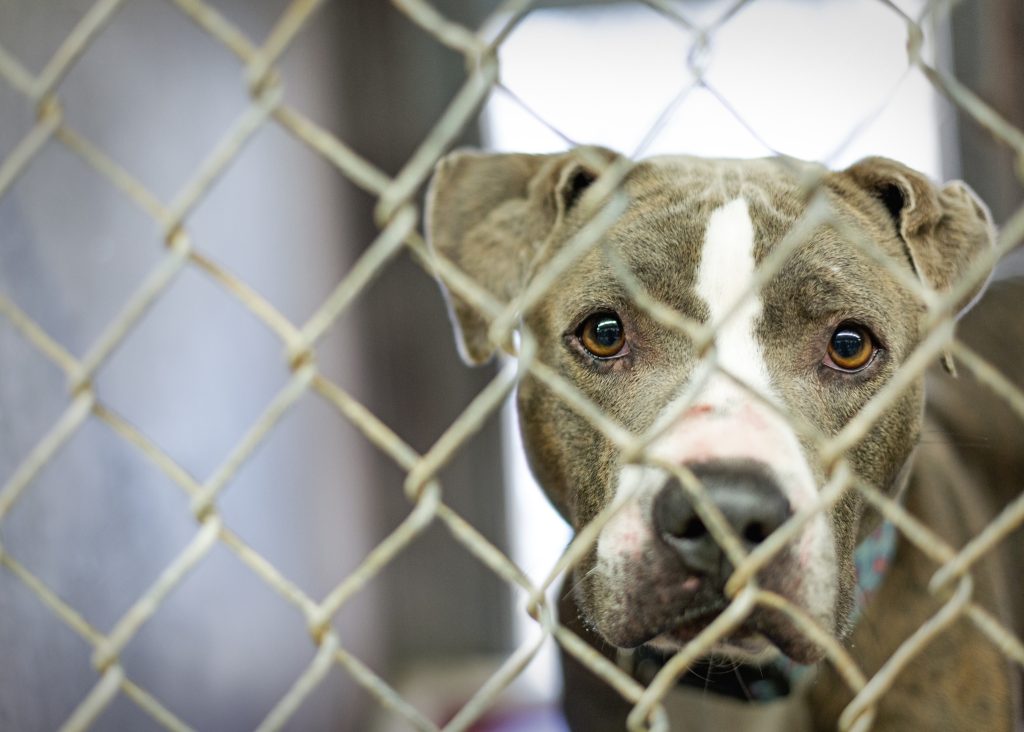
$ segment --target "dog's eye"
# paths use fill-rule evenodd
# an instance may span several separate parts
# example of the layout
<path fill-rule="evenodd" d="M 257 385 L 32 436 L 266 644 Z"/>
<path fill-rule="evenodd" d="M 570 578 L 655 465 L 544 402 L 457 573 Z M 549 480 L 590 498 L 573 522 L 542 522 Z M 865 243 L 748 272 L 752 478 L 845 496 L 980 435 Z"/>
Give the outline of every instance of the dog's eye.
<path fill-rule="evenodd" d="M 607 312 L 593 314 L 581 324 L 576 334 L 582 346 L 593 356 L 603 359 L 613 358 L 622 352 L 626 344 L 625 333 L 622 322 L 616 314 Z"/>
<path fill-rule="evenodd" d="M 840 325 L 832 334 L 827 349 L 825 364 L 837 370 L 851 372 L 859 371 L 870 363 L 877 350 L 874 340 L 869 330 L 860 324 L 847 322 Z"/>

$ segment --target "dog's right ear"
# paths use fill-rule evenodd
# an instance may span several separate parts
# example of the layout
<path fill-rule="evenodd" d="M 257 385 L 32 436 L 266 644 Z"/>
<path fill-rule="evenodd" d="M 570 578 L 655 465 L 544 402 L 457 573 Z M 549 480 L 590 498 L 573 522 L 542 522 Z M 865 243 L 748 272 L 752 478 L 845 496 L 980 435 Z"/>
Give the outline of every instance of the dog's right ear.
<path fill-rule="evenodd" d="M 559 222 L 575 208 L 590 185 L 618 155 L 602 148 L 581 148 L 567 153 L 550 155 L 490 154 L 467 151 L 454 152 L 438 162 L 428 190 L 426 205 L 426 233 L 431 248 L 447 258 L 501 302 L 509 302 L 525 285 L 532 263 Z M 468 364 L 482 364 L 489 360 L 497 348 L 487 338 L 489 321 L 467 301 L 444 287 L 457 333 L 460 353 Z"/>
<path fill-rule="evenodd" d="M 908 260 L 921 280 L 940 293 L 950 290 L 968 271 L 975 261 L 984 257 L 995 246 L 995 231 L 989 210 L 963 181 L 954 181 L 938 187 L 922 174 L 898 162 L 880 157 L 871 157 L 859 161 L 838 175 L 853 182 L 884 206 L 899 237 L 904 243 Z M 983 292 L 987 284 L 987 279 L 978 283 L 955 304 L 955 312 L 962 315 Z"/>

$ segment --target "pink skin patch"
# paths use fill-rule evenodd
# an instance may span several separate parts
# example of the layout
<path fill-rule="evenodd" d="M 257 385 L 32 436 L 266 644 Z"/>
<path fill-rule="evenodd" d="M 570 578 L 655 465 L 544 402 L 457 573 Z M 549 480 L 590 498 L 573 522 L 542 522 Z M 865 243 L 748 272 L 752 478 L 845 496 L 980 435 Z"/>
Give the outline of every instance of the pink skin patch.
<path fill-rule="evenodd" d="M 642 515 L 638 503 L 634 501 L 622 507 L 603 528 L 598 546 L 599 555 L 603 558 L 617 560 L 624 559 L 636 562 L 640 561 L 646 544 L 653 538 L 648 523 Z"/>
<path fill-rule="evenodd" d="M 714 412 L 714 408 L 708 404 L 698 404 L 691 407 L 684 412 L 682 416 L 682 420 L 693 418 L 702 415 L 711 414 Z"/>

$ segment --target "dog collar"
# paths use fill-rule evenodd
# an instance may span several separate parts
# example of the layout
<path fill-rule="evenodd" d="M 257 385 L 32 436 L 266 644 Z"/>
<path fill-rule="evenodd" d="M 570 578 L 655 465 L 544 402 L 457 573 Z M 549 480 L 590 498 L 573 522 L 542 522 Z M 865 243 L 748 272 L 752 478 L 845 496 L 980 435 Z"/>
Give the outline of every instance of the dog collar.
<path fill-rule="evenodd" d="M 895 555 L 897 540 L 897 533 L 894 525 L 884 519 L 878 527 L 857 546 L 854 553 L 856 584 L 854 595 L 854 605 L 850 620 L 851 628 L 857 624 L 880 587 Z M 788 681 L 783 694 L 774 693 L 783 686 L 763 684 L 755 686 L 745 698 L 749 701 L 772 701 L 786 696 L 803 679 L 809 676 L 814 666 L 798 664 L 785 657 L 780 657 L 772 663 Z"/>
<path fill-rule="evenodd" d="M 814 665 L 798 664 L 783 656 L 768 664 L 759 666 L 743 664 L 736 666 L 730 663 L 705 659 L 697 662 L 678 682 L 680 686 L 693 688 L 746 702 L 755 703 L 778 701 L 788 696 L 814 670 Z M 896 529 L 889 521 L 883 521 L 855 550 L 854 559 L 857 581 L 851 623 L 856 624 L 879 589 L 895 555 L 897 540 Z M 643 677 L 651 677 L 670 657 L 642 646 L 635 651 L 633 663 L 636 674 Z"/>
<path fill-rule="evenodd" d="M 857 622 L 881 585 L 895 555 L 897 540 L 895 525 L 884 519 L 881 524 L 855 549 L 854 558 L 857 580 L 854 611 L 851 620 L 853 624 Z"/>

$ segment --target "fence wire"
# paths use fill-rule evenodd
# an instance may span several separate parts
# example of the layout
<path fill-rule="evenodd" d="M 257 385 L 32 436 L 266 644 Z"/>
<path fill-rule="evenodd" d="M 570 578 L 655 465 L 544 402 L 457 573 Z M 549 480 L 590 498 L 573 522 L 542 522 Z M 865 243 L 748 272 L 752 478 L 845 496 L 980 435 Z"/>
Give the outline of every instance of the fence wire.
<path fill-rule="evenodd" d="M 121 693 L 168 731 L 190 729 L 175 713 L 126 675 L 120 656 L 167 597 L 219 543 L 303 616 L 316 649 L 313 659 L 259 726 L 259 730 L 279 730 L 337 665 L 383 706 L 418 730 L 436 732 L 439 728 L 347 649 L 331 623 L 341 608 L 433 523 L 444 523 L 459 543 L 505 581 L 526 591 L 541 634 L 517 650 L 443 728 L 447 732 L 469 729 L 548 642 L 554 641 L 633 703 L 629 730 L 667 730 L 664 697 L 687 668 L 760 606 L 777 609 L 820 646 L 854 696 L 840 718 L 841 730 L 869 730 L 877 704 L 904 667 L 953 621 L 966 617 L 1014 663 L 1024 668 L 1024 643 L 974 600 L 970 568 L 1024 522 L 1024 495 L 1014 500 L 973 540 L 957 551 L 882 491 L 855 477 L 844 454 L 867 434 L 886 408 L 944 354 L 950 354 L 1024 418 L 1024 393 L 953 334 L 956 302 L 986 277 L 991 266 L 1024 239 L 1024 206 L 1002 228 L 995 248 L 946 293 L 935 292 L 891 267 L 871 245 L 845 229 L 852 242 L 916 291 L 929 310 L 929 334 L 892 380 L 834 437 L 797 423 L 798 433 L 811 439 L 830 471 L 815 507 L 797 514 L 749 554 L 693 474 L 678 465 L 661 464 L 644 450 L 659 434 L 636 435 L 613 421 L 554 369 L 536 358 L 536 336 L 519 324 L 519 314 L 538 301 L 568 268 L 597 243 L 619 214 L 615 195 L 513 303 L 501 303 L 446 258 L 428 250 L 419 230 L 418 190 L 499 82 L 498 47 L 535 3 L 530 0 L 505 0 L 478 31 L 446 18 L 426 0 L 393 0 L 393 5 L 432 38 L 465 56 L 468 72 L 459 93 L 398 174 L 390 177 L 282 98 L 283 79 L 275 64 L 323 4 L 317 0 L 292 0 L 262 44 L 253 43 L 227 16 L 202 0 L 168 0 L 244 64 L 248 104 L 173 199 L 166 203 L 67 123 L 56 88 L 124 4 L 122 0 L 99 0 L 87 11 L 38 75 L 31 74 L 14 56 L 0 47 L 0 76 L 36 106 L 36 122 L 0 165 L 1 198 L 46 145 L 56 141 L 77 155 L 161 227 L 167 250 L 81 359 L 74 356 L 1 292 L 0 312 L 25 340 L 66 374 L 68 400 L 64 412 L 0 487 L 0 526 L 40 472 L 88 419 L 104 424 L 188 494 L 197 529 L 189 543 L 107 633 L 95 628 L 0 545 L 0 564 L 93 649 L 96 684 L 66 720 L 63 730 L 86 730 Z M 711 533 L 737 568 L 727 586 L 730 606 L 643 686 L 559 622 L 544 593 L 593 548 L 599 532 L 621 506 L 610 504 L 577 536 L 541 584 L 535 584 L 503 553 L 445 503 L 437 472 L 502 404 L 526 370 L 617 446 L 627 462 L 657 465 L 677 476 Z M 185 268 L 200 270 L 259 319 L 283 343 L 291 377 L 210 477 L 201 483 L 95 395 L 92 377 Z M 308 392 L 318 394 L 406 472 L 404 489 L 412 507 L 406 519 L 368 554 L 360 565 L 321 599 L 310 597 L 226 526 L 217 505 L 223 489 L 294 404 Z M 256 131 L 275 124 L 331 163 L 354 184 L 377 197 L 378 236 L 307 322 L 294 324 L 249 285 L 195 248 L 185 220 Z M 353 301 L 404 247 L 423 267 L 491 320 L 491 342 L 504 345 L 515 328 L 520 330 L 520 364 L 503 369 L 423 455 L 317 368 L 317 342 Z M 843 646 L 790 601 L 759 587 L 755 575 L 812 518 L 854 488 L 938 567 L 929 589 L 944 602 L 940 610 L 905 641 L 875 675 L 867 677 Z M 1024 180 L 1024 135 L 953 77 L 923 59 L 924 25 L 950 10 L 947 2 L 931 1 L 919 18 L 910 18 L 888 0 L 879 0 L 906 22 L 908 60 L 949 100 L 1013 151 Z M 706 357 L 706 374 L 716 370 L 774 409 L 774 405 L 714 362 L 714 330 L 656 302 L 620 262 L 616 269 L 622 285 L 655 320 L 692 338 Z M 715 34 L 747 1 L 736 2 L 707 28 L 690 22 L 679 7 L 661 0 L 646 3 L 691 33 L 694 41 L 687 63 L 693 78 L 665 113 L 694 88 L 704 88 L 728 105 L 704 77 L 704 64 Z M 808 231 L 824 223 L 844 229 L 807 180 L 808 210 L 758 271 L 746 297 L 752 296 L 777 273 Z M 611 193 L 629 170 L 623 162 L 598 180 Z M 882 109 L 865 116 L 859 131 Z"/>

